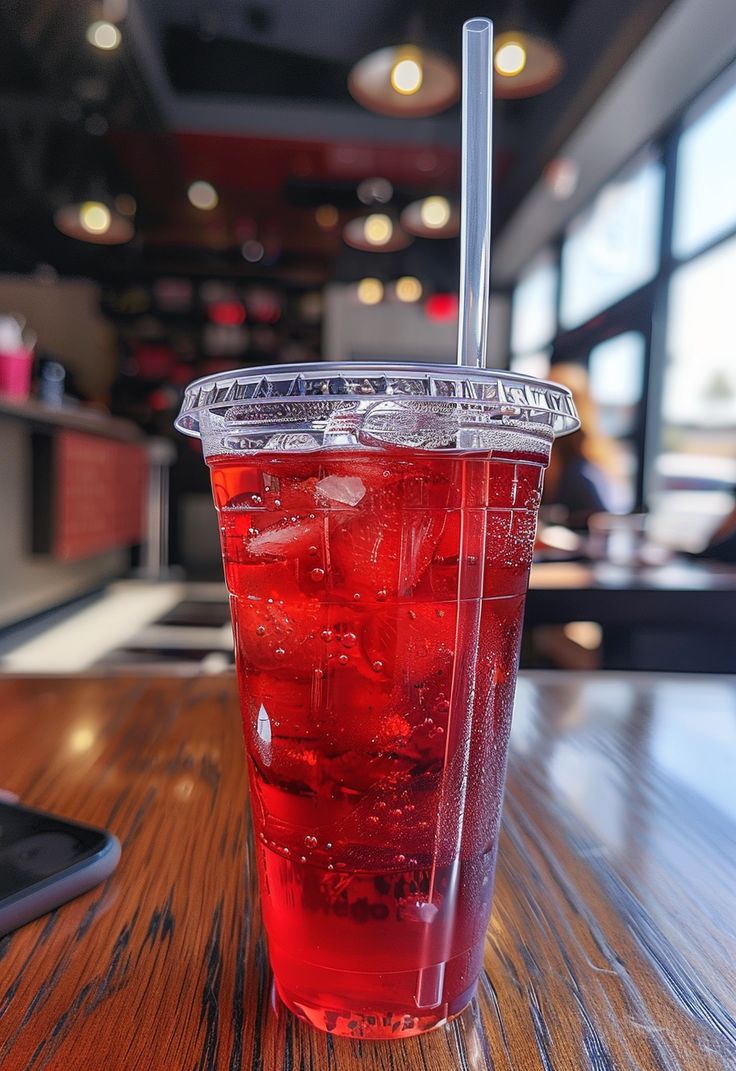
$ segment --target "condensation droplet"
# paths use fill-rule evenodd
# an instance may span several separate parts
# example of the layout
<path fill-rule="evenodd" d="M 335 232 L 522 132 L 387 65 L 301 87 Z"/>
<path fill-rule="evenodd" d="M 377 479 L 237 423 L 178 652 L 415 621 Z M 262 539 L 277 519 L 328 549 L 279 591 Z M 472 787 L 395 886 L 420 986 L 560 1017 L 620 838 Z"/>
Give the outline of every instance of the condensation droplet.
<path fill-rule="evenodd" d="M 354 647 L 357 642 L 357 638 L 355 634 L 351 632 L 346 632 L 343 636 L 341 641 L 343 646 L 348 649 Z"/>
<path fill-rule="evenodd" d="M 390 477 L 390 471 L 388 470 L 384 470 L 383 473 L 383 477 L 386 478 Z"/>
<path fill-rule="evenodd" d="M 403 817 L 403 810 L 400 808 L 393 808 L 390 813 L 392 817 L 397 819 Z"/>
<path fill-rule="evenodd" d="M 371 825 L 376 826 L 379 824 L 380 820 L 377 815 L 370 815 L 367 820 Z"/>
<path fill-rule="evenodd" d="M 275 500 L 274 498 L 274 507 L 276 508 L 280 508 L 282 503 L 280 499 L 276 498 Z"/>
<path fill-rule="evenodd" d="M 356 601 L 361 599 L 360 593 L 355 592 L 353 597 Z"/>
<path fill-rule="evenodd" d="M 262 636 L 266 633 L 266 629 L 263 625 L 259 625 L 256 629 L 256 635 L 261 636 Z"/>
<path fill-rule="evenodd" d="M 384 601 L 387 597 L 387 591 L 384 589 L 380 589 L 376 594 L 376 599 L 379 601 Z"/>
<path fill-rule="evenodd" d="M 300 855 L 300 862 L 304 863 L 308 860 L 306 860 L 306 856 L 302 855 L 301 857 Z"/>
<path fill-rule="evenodd" d="M 262 499 L 260 495 L 254 494 L 251 497 L 251 501 L 252 501 L 254 505 L 259 505 L 262 503 Z"/>
<path fill-rule="evenodd" d="M 324 846 L 327 851 L 331 850 L 333 846 L 332 842 L 327 842 L 326 841 Z"/>
<path fill-rule="evenodd" d="M 402 854 L 398 854 L 395 858 L 395 862 L 399 865 L 403 865 L 406 861 L 406 857 Z"/>
<path fill-rule="evenodd" d="M 318 552 L 318 550 L 317 546 L 310 546 L 308 549 L 308 554 L 311 556 L 316 556 Z"/>
<path fill-rule="evenodd" d="M 335 869 L 333 864 L 331 863 L 330 862 L 327 866 L 327 869 L 331 871 L 332 871 Z"/>
<path fill-rule="evenodd" d="M 338 658 L 339 665 L 347 665 L 349 661 L 349 657 L 345 654 L 341 654 Z"/>
<path fill-rule="evenodd" d="M 372 669 L 378 673 L 382 672 L 383 668 L 383 663 L 379 660 L 377 660 L 372 663 Z"/>
<path fill-rule="evenodd" d="M 325 574 L 325 570 L 317 567 L 310 571 L 310 575 L 313 581 L 318 582 L 324 579 Z"/>
<path fill-rule="evenodd" d="M 314 671 L 314 677 L 319 680 L 323 678 L 324 676 L 324 671 L 320 668 L 315 668 Z"/>
<path fill-rule="evenodd" d="M 312 849 L 316 847 L 318 843 L 317 838 L 312 835 L 306 835 L 304 839 L 304 843 L 307 848 Z"/>
<path fill-rule="evenodd" d="M 321 633 L 321 637 L 324 642 L 327 643 L 331 642 L 332 638 L 333 638 L 333 634 L 332 630 L 328 628 L 329 629 L 324 629 Z"/>
<path fill-rule="evenodd" d="M 412 620 L 416 620 L 417 615 L 415 610 L 409 609 L 408 614 L 409 618 Z"/>
<path fill-rule="evenodd" d="M 284 656 L 286 652 L 285 652 L 284 648 L 280 647 L 276 647 L 278 648 L 275 648 L 274 653 L 277 657 L 282 657 Z"/>

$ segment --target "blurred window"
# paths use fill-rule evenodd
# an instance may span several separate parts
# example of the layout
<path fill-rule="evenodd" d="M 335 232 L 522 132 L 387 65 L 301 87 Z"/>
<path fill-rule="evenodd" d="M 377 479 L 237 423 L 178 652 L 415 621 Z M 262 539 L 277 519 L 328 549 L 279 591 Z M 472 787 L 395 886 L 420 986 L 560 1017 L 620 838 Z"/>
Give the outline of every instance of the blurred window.
<path fill-rule="evenodd" d="M 681 135 L 678 146 L 673 238 L 673 252 L 680 258 L 688 257 L 721 235 L 736 227 L 736 87 L 733 83 L 735 75 L 732 70 L 728 75 L 730 87 L 723 95 L 722 83 L 713 90 L 722 94 L 704 113 L 701 104 L 696 107 L 698 115 Z"/>
<path fill-rule="evenodd" d="M 604 341 L 593 347 L 589 355 L 589 380 L 591 395 L 598 408 L 603 431 L 610 436 L 618 438 L 633 433 L 636 421 L 636 408 L 642 397 L 645 361 L 645 340 L 643 335 L 636 331 L 628 331 Z"/>
<path fill-rule="evenodd" d="M 595 345 L 590 351 L 588 361 L 589 385 L 591 397 L 596 404 L 601 430 L 612 442 L 615 456 L 612 460 L 618 479 L 614 504 L 617 512 L 628 512 L 633 508 L 636 496 L 636 479 L 639 463 L 634 436 L 639 420 L 639 405 L 642 399 L 644 384 L 646 343 L 644 335 L 637 331 L 627 331 Z"/>
<path fill-rule="evenodd" d="M 510 367 L 511 371 L 522 374 L 544 379 L 548 376 L 550 368 L 551 347 L 531 354 L 515 355 L 511 356 Z"/>
<path fill-rule="evenodd" d="M 667 359 L 661 417 L 666 424 L 708 429 L 736 427 L 736 237 L 682 266 L 672 274 L 669 293 L 667 335 Z"/>
<path fill-rule="evenodd" d="M 658 160 L 649 159 L 603 187 L 591 207 L 571 222 L 563 245 L 560 320 L 564 328 L 575 328 L 649 281 L 657 271 L 660 236 L 663 185 L 663 168 Z"/>
<path fill-rule="evenodd" d="M 534 259 L 520 278 L 513 292 L 511 324 L 511 349 L 514 354 L 533 354 L 551 342 L 556 330 L 556 312 L 558 271 L 553 253 L 546 249 Z"/>
<path fill-rule="evenodd" d="M 669 308 L 667 328 L 667 358 L 661 407 L 661 428 L 659 450 L 652 481 L 652 500 L 661 523 L 661 536 L 687 549 L 699 549 L 707 540 L 720 519 L 733 505 L 732 491 L 736 484 L 736 303 L 734 285 L 736 278 L 736 238 L 732 238 L 674 271 L 669 286 Z"/>

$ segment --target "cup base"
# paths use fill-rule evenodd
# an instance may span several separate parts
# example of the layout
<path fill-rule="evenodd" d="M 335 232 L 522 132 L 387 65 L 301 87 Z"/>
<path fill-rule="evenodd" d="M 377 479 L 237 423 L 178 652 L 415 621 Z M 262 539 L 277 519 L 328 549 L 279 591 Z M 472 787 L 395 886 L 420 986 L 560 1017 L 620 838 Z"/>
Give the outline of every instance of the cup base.
<path fill-rule="evenodd" d="M 276 994 L 284 1006 L 298 1018 L 320 1031 L 334 1036 L 365 1040 L 388 1040 L 411 1037 L 427 1033 L 444 1025 L 460 1015 L 467 1007 L 475 995 L 477 981 L 451 1002 L 443 1002 L 435 1008 L 419 1014 L 413 1014 L 401 1012 L 393 1013 L 383 1009 L 372 1012 L 329 1008 L 324 1005 L 313 1005 L 293 996 L 274 978 L 274 985 Z"/>

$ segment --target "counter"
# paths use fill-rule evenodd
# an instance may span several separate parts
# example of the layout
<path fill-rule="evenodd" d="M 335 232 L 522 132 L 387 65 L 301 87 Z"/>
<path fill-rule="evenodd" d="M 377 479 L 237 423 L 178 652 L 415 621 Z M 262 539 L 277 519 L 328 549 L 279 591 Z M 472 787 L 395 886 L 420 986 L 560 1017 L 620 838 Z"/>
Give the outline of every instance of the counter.
<path fill-rule="evenodd" d="M 4 515 L 0 530 L 0 628 L 13 624 L 72 599 L 125 574 L 130 562 L 129 547 L 141 540 L 147 460 L 145 441 L 136 425 L 87 409 L 51 409 L 36 401 L 15 402 L 0 397 L 0 500 Z M 119 484 L 125 483 L 124 493 L 120 493 Z"/>

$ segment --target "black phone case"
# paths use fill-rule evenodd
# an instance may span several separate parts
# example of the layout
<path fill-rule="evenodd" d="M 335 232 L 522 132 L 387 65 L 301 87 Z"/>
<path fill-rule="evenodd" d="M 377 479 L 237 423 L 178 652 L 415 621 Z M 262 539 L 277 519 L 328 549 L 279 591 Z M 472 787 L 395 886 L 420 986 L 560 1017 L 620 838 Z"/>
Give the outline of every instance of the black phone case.
<path fill-rule="evenodd" d="M 121 851 L 119 842 L 113 834 L 99 830 L 106 839 L 102 847 L 92 855 L 74 864 L 62 872 L 43 879 L 19 893 L 0 902 L 0 936 L 4 936 L 28 922 L 54 909 L 87 891 L 111 875 L 119 862 Z"/>

